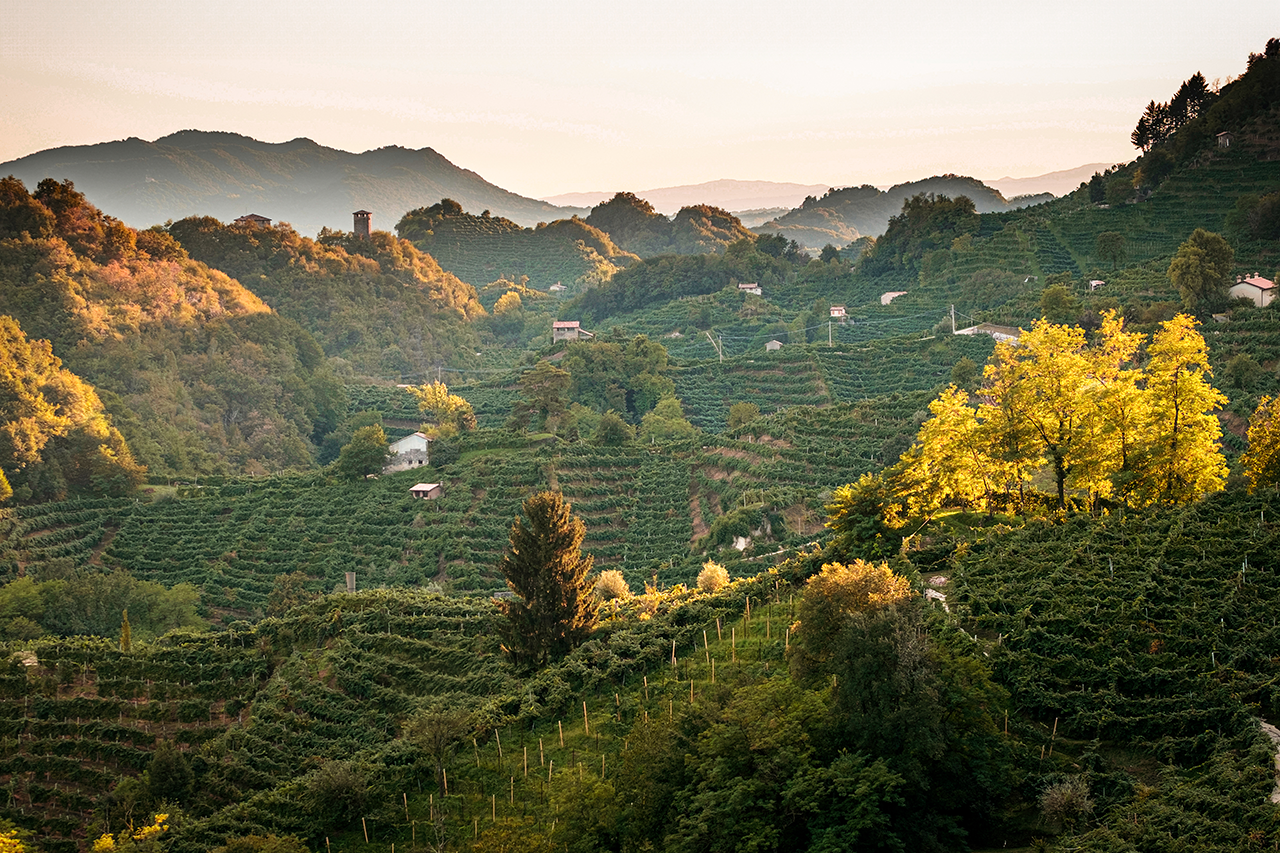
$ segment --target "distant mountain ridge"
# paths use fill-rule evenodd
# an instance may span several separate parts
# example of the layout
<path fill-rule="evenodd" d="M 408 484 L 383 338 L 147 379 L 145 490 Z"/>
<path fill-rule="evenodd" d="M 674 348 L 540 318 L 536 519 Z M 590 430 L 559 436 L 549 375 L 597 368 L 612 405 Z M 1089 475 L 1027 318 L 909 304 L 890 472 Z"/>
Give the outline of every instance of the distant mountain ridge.
<path fill-rule="evenodd" d="M 809 197 L 799 207 L 754 229 L 759 233 L 778 233 L 806 248 L 817 249 L 828 243 L 840 248 L 862 236 L 878 236 L 884 233 L 890 218 L 901 212 L 904 200 L 922 193 L 955 197 L 963 195 L 971 199 L 979 213 L 1003 212 L 1051 200 L 1052 194 L 1024 197 L 1011 202 L 998 191 L 974 178 L 949 174 L 896 185 L 885 191 L 870 185 L 829 190 L 822 198 Z"/>
<path fill-rule="evenodd" d="M 684 207 L 705 204 L 733 212 L 766 208 L 794 208 L 807 197 L 819 195 L 829 190 L 828 184 L 807 185 L 781 182 L 722 179 L 701 183 L 636 191 L 635 195 L 647 201 L 659 212 L 671 216 Z M 613 197 L 615 192 L 594 192 L 569 193 L 548 197 L 545 201 L 559 205 L 576 205 L 594 207 Z"/>
<path fill-rule="evenodd" d="M 474 210 L 486 210 L 524 225 L 587 213 L 586 209 L 564 208 L 511 193 L 456 165 L 431 148 L 413 150 L 393 145 L 357 154 L 323 146 L 303 137 L 280 143 L 266 143 L 236 133 L 184 130 L 150 142 L 134 137 L 119 141 L 51 149 L 0 164 L 0 175 L 14 174 L 32 188 L 43 178 L 69 179 L 101 210 L 137 228 L 202 214 L 229 221 L 250 212 L 289 223 L 305 235 L 314 235 L 323 227 L 352 230 L 352 210 L 367 209 L 374 213 L 374 226 L 388 229 L 408 211 L 451 198 Z"/>

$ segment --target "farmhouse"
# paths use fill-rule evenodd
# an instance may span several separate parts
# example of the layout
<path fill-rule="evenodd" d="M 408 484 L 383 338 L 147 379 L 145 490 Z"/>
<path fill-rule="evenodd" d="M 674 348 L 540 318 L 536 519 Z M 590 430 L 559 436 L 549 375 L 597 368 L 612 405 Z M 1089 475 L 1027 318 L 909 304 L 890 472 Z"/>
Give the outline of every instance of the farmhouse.
<path fill-rule="evenodd" d="M 553 322 L 552 330 L 553 334 L 553 341 L 569 340 L 568 341 L 590 338 L 594 338 L 594 334 L 580 328 L 580 321 L 560 321 L 558 320 Z"/>
<path fill-rule="evenodd" d="M 434 499 L 442 496 L 442 484 L 438 483 L 420 483 L 415 485 L 409 490 L 411 495 L 416 498 L 427 499 Z"/>
<path fill-rule="evenodd" d="M 1234 140 L 1234 135 L 1228 131 L 1224 131 L 1216 134 L 1217 143 L 1217 147 L 1222 148 L 1230 148 Z"/>
<path fill-rule="evenodd" d="M 739 283 L 737 286 L 739 293 L 750 293 L 758 296 L 762 294 L 761 286 L 757 283 Z"/>
<path fill-rule="evenodd" d="M 1021 333 L 1021 329 L 986 323 L 982 323 L 974 326 L 956 330 L 953 334 L 962 335 L 970 335 L 985 334 L 990 336 L 998 342 L 1005 342 L 1017 345 Z"/>
<path fill-rule="evenodd" d="M 767 351 L 776 351 L 782 348 L 783 344 L 779 341 L 775 339 L 766 342 L 765 347 Z"/>
<path fill-rule="evenodd" d="M 843 321 L 846 317 L 846 307 L 842 305 L 838 306 L 832 305 L 829 309 L 829 315 L 831 319 L 837 319 Z"/>
<path fill-rule="evenodd" d="M 391 443 L 388 448 L 390 458 L 383 469 L 383 473 L 394 473 L 430 464 L 430 452 L 429 445 L 431 440 L 421 432 L 417 432 Z"/>
<path fill-rule="evenodd" d="M 248 224 L 257 227 L 267 227 L 271 225 L 272 219 L 253 213 L 241 216 L 235 219 L 233 223 L 242 224 Z"/>
<path fill-rule="evenodd" d="M 907 292 L 903 291 L 890 291 L 882 294 L 880 300 L 882 305 L 888 305 L 899 296 L 906 295 Z"/>
<path fill-rule="evenodd" d="M 1238 276 L 1235 284 L 1230 288 L 1229 293 L 1232 298 L 1245 298 L 1250 300 L 1258 307 L 1267 307 L 1274 300 L 1276 287 L 1274 282 L 1261 276 L 1256 272 L 1251 276 Z"/>

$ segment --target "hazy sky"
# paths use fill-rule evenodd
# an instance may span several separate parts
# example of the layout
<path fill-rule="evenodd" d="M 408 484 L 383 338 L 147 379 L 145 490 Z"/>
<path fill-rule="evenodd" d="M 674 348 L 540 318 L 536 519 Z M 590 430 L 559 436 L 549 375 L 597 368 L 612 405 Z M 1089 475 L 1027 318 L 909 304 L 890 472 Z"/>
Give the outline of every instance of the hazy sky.
<path fill-rule="evenodd" d="M 1062 3 L 809 0 L 798 2 L 600 2 L 516 0 L 313 2 L 153 0 L 0 0 L 0 162 L 52 147 L 137 136 L 150 140 L 181 129 L 228 130 L 275 143 L 302 136 L 352 152 L 388 145 L 432 147 L 455 163 L 522 195 L 657 187 L 726 178 L 832 184 L 891 183 L 950 171 L 985 178 L 1028 176 L 1088 163 L 1132 160 L 1128 136 L 1148 100 L 1167 100 L 1181 81 L 1199 69 L 1210 81 L 1243 73 L 1247 55 L 1280 34 L 1280 4 L 1273 0 L 1238 2 L 1083 0 Z"/>

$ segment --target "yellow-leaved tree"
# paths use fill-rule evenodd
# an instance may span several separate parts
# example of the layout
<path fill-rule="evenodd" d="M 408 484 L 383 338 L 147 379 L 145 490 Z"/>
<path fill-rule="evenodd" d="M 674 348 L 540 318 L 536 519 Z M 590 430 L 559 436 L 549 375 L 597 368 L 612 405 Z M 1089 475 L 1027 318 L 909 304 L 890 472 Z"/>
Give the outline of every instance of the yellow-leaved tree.
<path fill-rule="evenodd" d="M 1280 485 L 1280 401 L 1264 395 L 1250 420 L 1248 435 L 1248 448 L 1241 460 L 1245 474 L 1250 481 L 1250 491 Z"/>
<path fill-rule="evenodd" d="M 424 424 L 423 429 L 431 438 L 449 438 L 462 431 L 468 431 L 476 428 L 477 423 L 473 408 L 463 397 L 450 393 L 446 385 L 439 381 L 418 386 L 411 386 L 407 390 L 419 400 L 419 412 L 433 419 L 435 424 Z"/>
<path fill-rule="evenodd" d="M 1180 314 L 1161 325 L 1148 349 L 1146 393 L 1149 416 L 1148 446 L 1150 454 L 1150 475 L 1139 492 L 1148 502 L 1172 504 L 1191 501 L 1223 488 L 1229 470 L 1218 446 L 1221 436 L 1220 422 L 1213 412 L 1227 401 L 1227 397 L 1209 383 L 1211 377 L 1205 341 L 1195 328 L 1194 318 Z"/>

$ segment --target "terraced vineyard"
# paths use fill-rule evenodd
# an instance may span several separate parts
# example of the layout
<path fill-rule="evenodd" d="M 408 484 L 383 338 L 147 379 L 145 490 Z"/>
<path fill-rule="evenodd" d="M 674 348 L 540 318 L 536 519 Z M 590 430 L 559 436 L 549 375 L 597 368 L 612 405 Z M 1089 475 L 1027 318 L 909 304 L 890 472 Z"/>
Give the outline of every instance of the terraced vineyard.
<path fill-rule="evenodd" d="M 994 345 L 988 336 L 945 336 L 926 340 L 903 338 L 870 340 L 852 350 L 847 340 L 832 348 L 824 345 L 793 346 L 755 357 L 692 365 L 678 369 L 672 376 L 690 422 L 706 430 L 718 432 L 725 430 L 729 406 L 739 402 L 752 402 L 768 413 L 805 405 L 822 406 L 889 395 L 936 390 L 949 382 L 953 365 L 964 356 L 981 365 L 989 356 Z M 856 327 L 835 327 L 843 334 Z"/>

